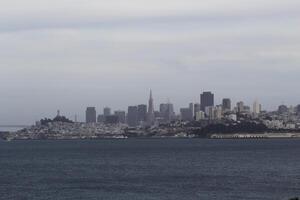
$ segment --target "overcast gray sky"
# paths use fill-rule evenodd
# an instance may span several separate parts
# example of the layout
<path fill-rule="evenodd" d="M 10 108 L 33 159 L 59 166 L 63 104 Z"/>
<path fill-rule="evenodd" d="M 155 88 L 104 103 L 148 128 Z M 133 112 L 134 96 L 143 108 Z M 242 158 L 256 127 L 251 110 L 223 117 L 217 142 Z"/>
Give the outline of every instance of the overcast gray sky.
<path fill-rule="evenodd" d="M 220 102 L 222 97 L 231 97 L 233 101 L 242 100 L 250 104 L 257 98 L 262 104 L 264 108 L 273 109 L 279 104 L 284 102 L 289 105 L 300 103 L 300 0 L 213 0 L 207 1 L 193 0 L 41 0 L 0 0 L 0 79 L 0 124 L 30 124 L 42 117 L 53 117 L 58 109 L 69 118 L 77 114 L 83 121 L 85 106 L 96 106 L 100 113 L 105 105 L 117 109 L 126 109 L 128 105 L 133 105 L 147 102 L 149 89 L 153 89 L 156 108 L 160 102 L 166 102 L 168 98 L 178 108 L 186 105 L 190 102 L 198 102 L 200 93 L 205 90 L 212 90 L 216 95 L 216 103 Z"/>

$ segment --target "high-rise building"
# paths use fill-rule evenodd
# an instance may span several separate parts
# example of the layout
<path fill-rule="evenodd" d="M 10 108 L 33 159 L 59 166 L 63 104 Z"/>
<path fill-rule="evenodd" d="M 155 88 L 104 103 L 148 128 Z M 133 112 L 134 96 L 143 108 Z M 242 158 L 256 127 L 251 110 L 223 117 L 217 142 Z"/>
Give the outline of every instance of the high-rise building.
<path fill-rule="evenodd" d="M 201 105 L 199 103 L 195 103 L 194 106 L 194 118 L 196 118 L 196 116 L 197 112 L 201 111 Z"/>
<path fill-rule="evenodd" d="M 138 124 L 138 107 L 136 106 L 130 106 L 128 107 L 127 120 L 127 124 L 132 127 L 136 127 Z"/>
<path fill-rule="evenodd" d="M 231 109 L 231 99 L 227 98 L 225 98 L 222 100 L 222 104 L 223 110 L 224 112 L 232 110 Z"/>
<path fill-rule="evenodd" d="M 104 123 L 105 122 L 105 118 L 104 115 L 100 114 L 102 115 L 98 115 L 97 118 L 97 122 L 100 123 Z"/>
<path fill-rule="evenodd" d="M 185 108 L 181 108 L 180 110 L 181 120 L 186 121 L 192 121 L 194 118 L 193 114 L 194 108 L 193 110 L 194 106 L 192 102 L 190 105 L 189 103 L 189 107 Z"/>
<path fill-rule="evenodd" d="M 300 115 L 300 104 L 296 106 L 296 111 L 297 115 Z"/>
<path fill-rule="evenodd" d="M 87 107 L 86 112 L 86 123 L 96 123 L 96 108 L 94 107 Z"/>
<path fill-rule="evenodd" d="M 240 101 L 241 102 L 237 102 L 237 112 L 239 113 L 244 112 L 245 109 L 244 102 Z"/>
<path fill-rule="evenodd" d="M 223 115 L 222 114 L 223 109 L 222 105 L 219 105 L 215 107 L 214 114 L 214 118 L 217 119 L 222 119 Z"/>
<path fill-rule="evenodd" d="M 219 106 L 212 106 L 206 107 L 205 115 L 206 114 L 208 118 L 208 119 L 213 120 L 218 120 L 222 119 L 223 115 L 223 106 L 221 105 L 217 105 Z"/>
<path fill-rule="evenodd" d="M 111 114 L 111 108 L 107 107 L 106 106 L 103 110 L 103 113 L 104 117 L 112 115 Z"/>
<path fill-rule="evenodd" d="M 126 121 L 126 115 L 125 111 L 115 111 L 114 113 L 118 118 L 118 120 L 119 122 L 124 124 Z"/>
<path fill-rule="evenodd" d="M 142 105 L 138 105 L 138 122 L 146 122 L 147 118 L 147 105 L 141 104 Z"/>
<path fill-rule="evenodd" d="M 256 115 L 260 114 L 261 110 L 261 106 L 257 100 L 253 103 L 253 113 Z"/>
<path fill-rule="evenodd" d="M 214 94 L 210 92 L 204 92 L 200 95 L 201 109 L 203 111 L 205 111 L 205 108 L 210 106 L 214 106 Z"/>
<path fill-rule="evenodd" d="M 208 118 L 208 119 L 213 120 L 215 119 L 215 107 L 213 106 L 208 106 L 206 107 L 205 108 L 205 113 Z"/>
<path fill-rule="evenodd" d="M 204 120 L 205 118 L 205 112 L 199 110 L 198 112 L 197 110 L 195 117 L 196 121 Z"/>
<path fill-rule="evenodd" d="M 193 114 L 190 108 L 181 108 L 180 110 L 181 120 L 184 121 L 191 121 L 193 120 L 193 116 L 192 116 Z"/>
<path fill-rule="evenodd" d="M 194 118 L 194 104 L 193 103 L 189 103 L 189 108 L 192 114 L 192 118 Z"/>
<path fill-rule="evenodd" d="M 160 116 L 163 120 L 165 122 L 169 122 L 173 119 L 175 114 L 174 112 L 174 108 L 173 104 L 169 103 L 163 103 L 165 104 L 160 104 Z"/>
<path fill-rule="evenodd" d="M 159 110 L 161 114 L 162 117 L 166 112 L 167 114 L 168 108 L 168 104 L 164 103 L 160 104 L 160 109 Z"/>
<path fill-rule="evenodd" d="M 154 109 L 154 105 L 152 93 L 152 90 L 150 90 L 149 104 L 148 107 L 147 119 L 147 123 L 150 125 L 153 125 L 155 118 Z"/>

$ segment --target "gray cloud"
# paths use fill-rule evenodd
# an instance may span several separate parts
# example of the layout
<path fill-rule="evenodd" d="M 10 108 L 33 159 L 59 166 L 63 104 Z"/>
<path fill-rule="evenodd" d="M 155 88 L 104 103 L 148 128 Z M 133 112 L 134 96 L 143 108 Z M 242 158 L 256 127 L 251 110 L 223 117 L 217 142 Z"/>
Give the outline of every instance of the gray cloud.
<path fill-rule="evenodd" d="M 84 108 L 89 105 L 97 106 L 99 111 L 105 106 L 110 106 L 116 109 L 126 109 L 127 105 L 147 102 L 148 91 L 151 87 L 154 91 L 156 104 L 163 102 L 168 98 L 174 103 L 177 109 L 191 101 L 199 101 L 199 93 L 204 90 L 214 90 L 218 103 L 222 97 L 232 97 L 233 101 L 243 100 L 250 104 L 255 99 L 259 99 L 267 109 L 273 109 L 284 100 L 288 104 L 300 104 L 300 94 L 296 88 L 299 83 L 298 75 L 300 71 L 300 51 L 299 2 L 291 0 L 284 1 L 278 0 L 230 0 L 226 1 L 214 0 L 208 2 L 194 1 L 167 0 L 162 3 L 158 1 L 123 1 L 113 0 L 108 2 L 102 1 L 63 0 L 59 1 L 40 1 L 30 0 L 23 3 L 7 1 L 0 7 L 0 89 L 2 96 L 0 100 L 0 124 L 27 123 L 49 115 L 54 115 L 57 108 L 71 118 L 76 112 L 83 120 Z"/>

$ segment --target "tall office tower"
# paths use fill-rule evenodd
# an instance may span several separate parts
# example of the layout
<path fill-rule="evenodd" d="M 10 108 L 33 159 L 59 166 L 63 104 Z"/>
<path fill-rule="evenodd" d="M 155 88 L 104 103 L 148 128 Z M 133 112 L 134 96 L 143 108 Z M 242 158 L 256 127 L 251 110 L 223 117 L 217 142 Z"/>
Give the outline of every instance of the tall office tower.
<path fill-rule="evenodd" d="M 261 111 L 261 106 L 258 102 L 257 99 L 253 104 L 253 113 L 256 115 L 260 113 Z"/>
<path fill-rule="evenodd" d="M 191 108 L 181 108 L 180 111 L 181 120 L 184 121 L 192 121 L 193 119 L 192 114 L 193 114 L 190 109 Z"/>
<path fill-rule="evenodd" d="M 95 107 L 87 107 L 86 112 L 86 123 L 96 123 L 96 111 Z"/>
<path fill-rule="evenodd" d="M 192 114 L 192 118 L 194 118 L 194 105 L 195 104 L 191 103 L 189 104 L 189 108 Z"/>
<path fill-rule="evenodd" d="M 120 111 L 115 111 L 114 113 L 118 118 L 118 120 L 119 122 L 124 124 L 126 121 L 126 115 L 125 111 L 122 111 L 118 110 Z"/>
<path fill-rule="evenodd" d="M 199 111 L 196 112 L 195 119 L 197 121 L 204 120 L 205 118 L 205 112 L 199 110 Z"/>
<path fill-rule="evenodd" d="M 146 122 L 147 118 L 147 105 L 141 104 L 142 105 L 138 105 L 138 122 Z"/>
<path fill-rule="evenodd" d="M 130 106 L 128 107 L 127 120 L 127 124 L 132 127 L 136 127 L 138 124 L 138 107 L 136 106 Z"/>
<path fill-rule="evenodd" d="M 244 102 L 241 101 L 237 103 L 237 112 L 239 113 L 244 112 L 244 107 L 245 109 Z"/>
<path fill-rule="evenodd" d="M 201 111 L 201 105 L 199 103 L 195 103 L 194 106 L 194 118 L 196 118 L 197 112 Z"/>
<path fill-rule="evenodd" d="M 167 103 L 168 106 L 167 119 L 169 122 L 173 120 L 174 120 L 175 114 L 174 109 L 174 105 L 171 103 Z"/>
<path fill-rule="evenodd" d="M 205 113 L 208 118 L 208 119 L 213 120 L 216 118 L 215 115 L 216 114 L 215 110 L 216 110 L 214 106 L 209 106 L 205 107 Z"/>
<path fill-rule="evenodd" d="M 280 105 L 278 108 L 278 112 L 279 114 L 283 114 L 288 112 L 288 107 L 285 105 Z"/>
<path fill-rule="evenodd" d="M 227 98 L 225 98 L 222 100 L 222 104 L 223 110 L 224 112 L 229 111 L 231 111 L 231 99 Z"/>
<path fill-rule="evenodd" d="M 181 116 L 181 120 L 186 121 L 192 121 L 193 119 L 193 109 L 190 108 L 193 108 L 193 104 L 189 104 L 189 107 L 187 108 L 181 108 L 180 111 Z"/>
<path fill-rule="evenodd" d="M 165 103 L 161 103 L 160 105 L 160 109 L 159 110 L 161 114 L 166 113 L 168 109 L 168 105 Z"/>
<path fill-rule="evenodd" d="M 210 92 L 204 92 L 200 95 L 201 109 L 203 111 L 205 111 L 205 107 L 214 106 L 214 94 Z"/>
<path fill-rule="evenodd" d="M 163 121 L 167 121 L 168 115 L 168 104 L 164 103 L 160 104 L 160 110 L 159 108 L 160 116 L 163 120 Z"/>
<path fill-rule="evenodd" d="M 111 114 L 111 108 L 107 107 L 106 106 L 103 110 L 103 113 L 104 117 L 112 115 Z"/>
<path fill-rule="evenodd" d="M 291 107 L 290 105 L 288 109 L 290 110 L 288 112 L 291 114 L 296 113 L 297 115 L 297 106 L 295 107 L 291 105 Z"/>
<path fill-rule="evenodd" d="M 216 106 L 214 111 L 214 115 L 215 119 L 222 119 L 223 115 L 222 113 L 223 109 L 223 106 L 221 105 L 217 106 Z"/>
<path fill-rule="evenodd" d="M 164 122 L 170 122 L 174 117 L 174 109 L 173 104 L 169 103 L 164 103 L 166 104 L 160 104 L 160 117 L 162 117 Z"/>
<path fill-rule="evenodd" d="M 148 106 L 147 121 L 149 125 L 153 125 L 155 119 L 154 110 L 154 105 L 153 101 L 152 90 L 150 90 L 149 104 Z"/>
<path fill-rule="evenodd" d="M 296 106 L 296 111 L 297 115 L 300 115 L 300 104 Z"/>

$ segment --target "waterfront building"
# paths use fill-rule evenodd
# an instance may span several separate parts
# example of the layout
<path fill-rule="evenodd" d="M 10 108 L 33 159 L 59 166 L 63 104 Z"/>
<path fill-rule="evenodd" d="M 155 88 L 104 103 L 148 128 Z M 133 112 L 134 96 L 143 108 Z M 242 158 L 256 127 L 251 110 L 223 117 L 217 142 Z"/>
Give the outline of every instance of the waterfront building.
<path fill-rule="evenodd" d="M 231 111 L 231 99 L 227 98 L 224 98 L 222 101 L 222 103 L 223 111 L 226 112 Z"/>
<path fill-rule="evenodd" d="M 96 108 L 94 107 L 87 107 L 86 112 L 86 123 L 96 123 Z"/>
<path fill-rule="evenodd" d="M 210 92 L 203 92 L 200 96 L 200 100 L 201 108 L 202 112 L 203 110 L 204 112 L 206 107 L 214 106 L 214 94 Z"/>
<path fill-rule="evenodd" d="M 138 107 L 136 106 L 130 106 L 128 107 L 127 120 L 127 124 L 132 127 L 136 127 L 138 124 Z"/>
<path fill-rule="evenodd" d="M 123 111 L 118 110 L 120 111 L 115 111 L 114 114 L 115 115 L 118 117 L 118 121 L 123 124 L 126 122 L 126 113 L 127 112 Z"/>

